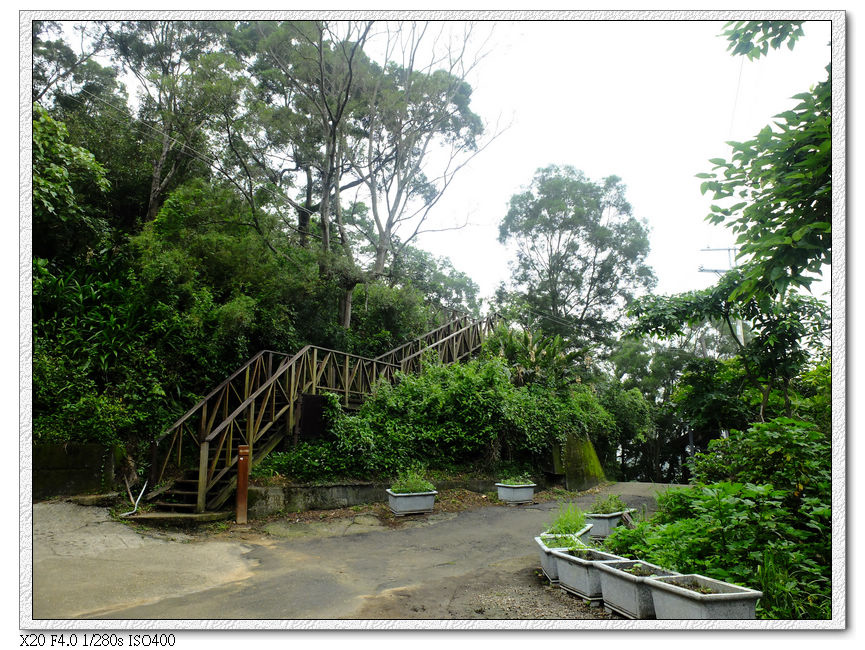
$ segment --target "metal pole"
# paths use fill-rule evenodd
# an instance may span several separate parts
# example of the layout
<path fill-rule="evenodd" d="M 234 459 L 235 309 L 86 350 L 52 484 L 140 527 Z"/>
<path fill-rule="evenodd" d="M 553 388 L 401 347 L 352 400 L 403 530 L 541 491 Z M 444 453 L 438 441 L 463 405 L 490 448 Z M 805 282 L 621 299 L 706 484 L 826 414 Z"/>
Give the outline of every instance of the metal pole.
<path fill-rule="evenodd" d="M 236 523 L 241 524 L 247 524 L 247 519 L 248 482 L 249 478 L 249 460 L 250 454 L 248 445 L 238 445 L 238 471 L 236 501 Z"/>

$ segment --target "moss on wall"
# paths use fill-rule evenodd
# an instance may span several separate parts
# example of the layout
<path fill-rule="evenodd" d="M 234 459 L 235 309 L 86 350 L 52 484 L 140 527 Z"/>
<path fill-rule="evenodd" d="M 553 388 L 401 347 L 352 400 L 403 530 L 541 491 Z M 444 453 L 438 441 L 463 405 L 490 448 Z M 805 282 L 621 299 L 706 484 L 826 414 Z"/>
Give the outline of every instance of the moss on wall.
<path fill-rule="evenodd" d="M 556 471 L 565 474 L 565 485 L 568 490 L 584 490 L 594 486 L 606 480 L 597 454 L 590 440 L 576 436 L 570 436 L 566 441 L 563 449 L 554 450 Z"/>

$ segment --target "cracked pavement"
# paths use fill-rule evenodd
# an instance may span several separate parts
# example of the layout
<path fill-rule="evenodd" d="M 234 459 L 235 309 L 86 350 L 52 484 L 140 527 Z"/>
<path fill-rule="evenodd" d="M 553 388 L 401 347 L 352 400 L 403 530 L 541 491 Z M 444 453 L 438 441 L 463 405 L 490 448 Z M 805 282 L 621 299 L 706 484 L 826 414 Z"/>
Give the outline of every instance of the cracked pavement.
<path fill-rule="evenodd" d="M 610 619 L 603 610 L 593 610 L 540 578 L 534 537 L 551 519 L 559 504 L 551 502 L 515 507 L 489 506 L 461 512 L 409 517 L 399 529 L 388 528 L 373 515 L 362 514 L 335 521 L 295 522 L 289 517 L 268 523 L 261 529 L 231 540 L 164 530 L 140 530 L 110 519 L 107 509 L 51 500 L 33 505 L 33 577 L 32 618 L 38 620 L 93 619 L 231 620 L 529 618 Z M 600 493 L 619 492 L 631 506 L 655 509 L 654 492 L 667 486 L 638 483 L 617 483 L 604 487 Z M 585 510 L 598 494 L 575 499 Z"/>

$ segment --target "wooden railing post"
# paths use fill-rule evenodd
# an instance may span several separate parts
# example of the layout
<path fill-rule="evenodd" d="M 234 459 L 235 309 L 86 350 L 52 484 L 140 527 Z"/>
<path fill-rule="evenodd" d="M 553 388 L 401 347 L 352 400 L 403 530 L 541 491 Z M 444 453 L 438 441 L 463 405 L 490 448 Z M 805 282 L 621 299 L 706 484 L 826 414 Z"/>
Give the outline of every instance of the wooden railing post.
<path fill-rule="evenodd" d="M 349 402 L 350 387 L 349 384 L 349 359 L 348 355 L 345 355 L 344 366 L 344 371 L 343 380 L 345 388 L 345 392 L 344 405 L 348 408 Z"/>
<path fill-rule="evenodd" d="M 204 511 L 206 503 L 207 477 L 207 467 L 209 451 L 209 442 L 203 439 L 200 446 L 200 457 L 198 478 L 197 493 L 196 512 L 200 513 Z"/>
<path fill-rule="evenodd" d="M 318 367 L 317 348 L 313 348 L 312 353 L 311 372 L 312 370 L 312 381 L 311 394 L 315 394 L 318 392 L 316 390 L 318 378 Z"/>
<path fill-rule="evenodd" d="M 249 474 L 250 451 L 248 445 L 238 445 L 238 467 L 236 509 L 236 523 L 241 524 L 247 524 L 247 519 L 248 486 Z"/>

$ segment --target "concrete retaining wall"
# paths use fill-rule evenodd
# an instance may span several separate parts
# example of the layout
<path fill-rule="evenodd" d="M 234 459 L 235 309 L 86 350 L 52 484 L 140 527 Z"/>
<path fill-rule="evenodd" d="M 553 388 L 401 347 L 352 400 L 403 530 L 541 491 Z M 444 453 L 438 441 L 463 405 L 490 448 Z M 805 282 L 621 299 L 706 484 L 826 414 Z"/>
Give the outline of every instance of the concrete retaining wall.
<path fill-rule="evenodd" d="M 123 457 L 123 447 L 107 447 L 95 444 L 78 444 L 69 443 L 53 445 L 33 445 L 33 499 L 43 499 L 54 496 L 66 496 L 79 494 L 112 491 L 115 487 L 115 468 Z"/>
<path fill-rule="evenodd" d="M 390 485 L 386 483 L 355 483 L 320 486 L 282 486 L 268 487 L 250 486 L 248 496 L 248 516 L 253 517 L 264 517 L 281 511 L 290 512 L 298 512 L 308 510 L 338 508 L 387 501 L 387 496 L 385 491 Z M 465 489 L 480 493 L 496 492 L 494 480 L 470 479 L 463 481 L 446 481 L 436 482 L 436 490 Z"/>

